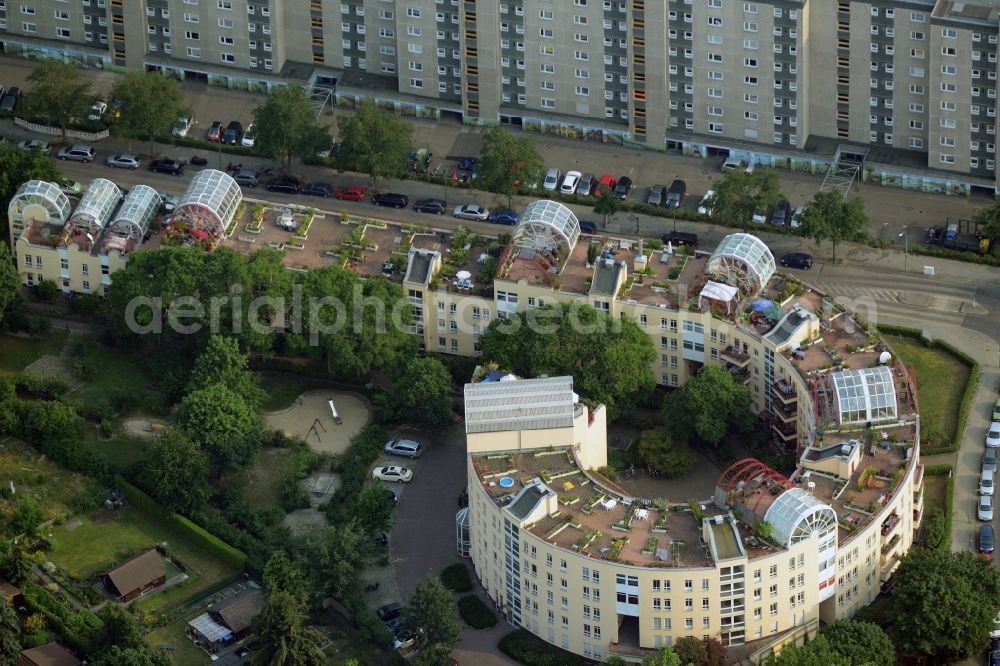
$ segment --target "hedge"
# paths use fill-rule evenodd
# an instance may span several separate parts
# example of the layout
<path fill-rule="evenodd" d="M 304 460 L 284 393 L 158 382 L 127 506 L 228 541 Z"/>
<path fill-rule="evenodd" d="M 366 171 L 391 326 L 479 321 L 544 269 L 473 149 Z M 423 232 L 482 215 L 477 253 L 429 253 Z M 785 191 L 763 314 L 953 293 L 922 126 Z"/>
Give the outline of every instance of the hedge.
<path fill-rule="evenodd" d="M 952 465 L 944 463 L 946 464 L 927 465 L 924 469 L 924 475 L 934 476 L 947 475 L 952 472 Z"/>
<path fill-rule="evenodd" d="M 953 514 L 954 484 L 955 478 L 952 472 L 953 467 L 949 464 L 939 464 L 924 467 L 924 476 L 935 476 L 948 475 L 946 482 L 946 491 L 945 504 L 942 509 L 944 520 L 944 532 L 942 540 L 937 549 L 943 551 L 950 550 L 951 544 L 951 535 L 953 527 Z M 930 513 L 925 511 L 925 520 L 930 518 Z"/>
<path fill-rule="evenodd" d="M 470 594 L 459 599 L 457 604 L 460 616 L 467 625 L 474 629 L 488 629 L 496 625 L 498 620 L 496 614 L 487 606 L 482 601 L 476 594 Z"/>
<path fill-rule="evenodd" d="M 583 666 L 587 663 L 581 658 L 546 642 L 535 636 L 525 629 L 518 629 L 502 637 L 498 644 L 499 649 L 505 654 L 515 660 L 527 666 Z"/>
<path fill-rule="evenodd" d="M 932 245 L 927 245 L 911 244 L 909 247 L 909 252 L 914 254 L 948 259 L 970 263 L 1000 267 L 1000 257 L 996 257 L 988 254 L 980 254 L 974 251 L 964 251 Z"/>
<path fill-rule="evenodd" d="M 118 474 L 115 478 L 117 486 L 129 500 L 133 504 L 141 510 L 153 516 L 163 520 L 176 529 L 194 545 L 202 548 L 218 559 L 238 569 L 244 569 L 248 556 L 242 551 L 228 544 L 188 519 L 176 513 L 166 511 L 162 506 L 141 490 L 127 481 Z"/>
<path fill-rule="evenodd" d="M 467 567 L 461 563 L 455 563 L 447 567 L 441 572 L 440 577 L 443 585 L 448 589 L 457 593 L 467 592 L 473 590 L 473 585 L 469 575 Z"/>

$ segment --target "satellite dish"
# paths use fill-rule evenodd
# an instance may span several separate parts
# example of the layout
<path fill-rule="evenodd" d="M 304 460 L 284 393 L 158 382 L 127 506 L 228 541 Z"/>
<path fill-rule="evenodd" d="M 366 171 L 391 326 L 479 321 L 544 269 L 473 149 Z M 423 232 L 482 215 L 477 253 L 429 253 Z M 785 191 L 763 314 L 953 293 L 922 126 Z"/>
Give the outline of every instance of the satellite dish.
<path fill-rule="evenodd" d="M 883 351 L 879 356 L 878 362 L 883 365 L 889 362 L 892 357 L 891 353 L 887 351 Z"/>

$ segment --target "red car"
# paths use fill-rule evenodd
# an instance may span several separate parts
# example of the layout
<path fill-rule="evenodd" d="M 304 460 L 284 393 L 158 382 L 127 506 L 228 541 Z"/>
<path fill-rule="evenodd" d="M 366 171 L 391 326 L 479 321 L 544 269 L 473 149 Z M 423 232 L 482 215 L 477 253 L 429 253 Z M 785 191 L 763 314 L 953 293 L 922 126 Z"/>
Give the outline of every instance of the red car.
<path fill-rule="evenodd" d="M 207 140 L 214 142 L 219 142 L 221 137 L 223 125 L 222 121 L 214 121 L 210 127 L 207 132 Z"/>
<path fill-rule="evenodd" d="M 615 190 L 617 183 L 615 179 L 612 175 L 606 174 L 601 176 L 600 180 L 598 182 L 594 187 L 591 194 L 596 197 L 600 197 L 604 192 L 612 192 Z"/>
<path fill-rule="evenodd" d="M 364 189 L 357 186 L 350 186 L 339 189 L 335 195 L 335 199 L 354 201 L 365 201 L 365 196 Z"/>

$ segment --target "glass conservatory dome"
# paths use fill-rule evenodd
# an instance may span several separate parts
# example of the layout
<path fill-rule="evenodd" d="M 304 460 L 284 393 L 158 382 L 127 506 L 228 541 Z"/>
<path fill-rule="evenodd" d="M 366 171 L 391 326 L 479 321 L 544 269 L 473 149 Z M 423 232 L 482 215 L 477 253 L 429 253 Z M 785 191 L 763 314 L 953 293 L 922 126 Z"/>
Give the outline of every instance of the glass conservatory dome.
<path fill-rule="evenodd" d="M 833 383 L 839 424 L 852 424 L 897 419 L 897 405 L 894 380 L 892 372 L 887 366 L 880 366 L 837 372 L 831 374 Z"/>
<path fill-rule="evenodd" d="M 744 233 L 734 233 L 726 236 L 719 244 L 708 260 L 707 270 L 711 274 L 725 275 L 732 284 L 738 284 L 754 291 L 760 290 L 774 274 L 776 265 L 773 255 L 765 243 L 755 236 Z"/>

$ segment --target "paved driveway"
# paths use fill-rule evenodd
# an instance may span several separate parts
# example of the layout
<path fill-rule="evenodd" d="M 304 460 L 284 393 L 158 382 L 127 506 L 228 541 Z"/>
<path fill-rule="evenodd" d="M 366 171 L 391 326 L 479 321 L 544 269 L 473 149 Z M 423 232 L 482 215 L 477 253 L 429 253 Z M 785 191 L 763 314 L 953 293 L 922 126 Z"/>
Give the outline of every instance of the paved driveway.
<path fill-rule="evenodd" d="M 411 596 L 417 584 L 429 575 L 438 576 L 444 567 L 457 562 L 471 563 L 456 554 L 455 514 L 458 510 L 458 498 L 466 485 L 464 430 L 461 425 L 435 433 L 407 433 L 425 445 L 425 453 L 413 464 L 414 478 L 400 495 L 391 538 L 391 555 L 400 595 L 405 602 Z M 476 666 L 506 666 L 514 663 L 496 650 L 496 642 L 512 628 L 502 620 L 490 631 L 465 630 L 453 655 L 461 665 L 472 664 Z"/>

